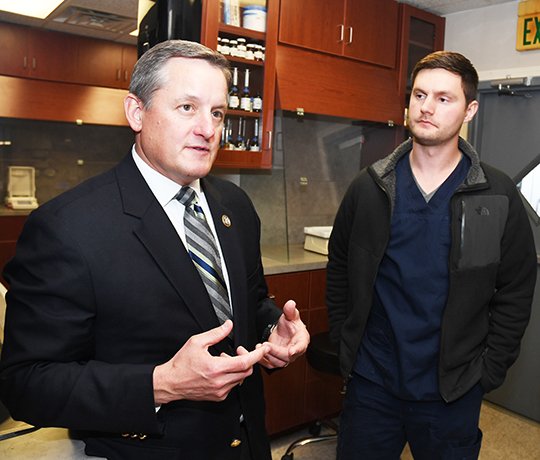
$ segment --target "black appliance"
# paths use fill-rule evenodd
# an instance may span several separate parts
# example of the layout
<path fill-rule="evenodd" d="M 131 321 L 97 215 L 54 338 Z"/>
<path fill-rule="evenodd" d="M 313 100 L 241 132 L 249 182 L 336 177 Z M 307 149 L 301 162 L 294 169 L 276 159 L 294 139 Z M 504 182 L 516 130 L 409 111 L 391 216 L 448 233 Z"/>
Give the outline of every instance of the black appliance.
<path fill-rule="evenodd" d="M 169 39 L 183 39 L 198 42 L 200 42 L 201 30 L 202 6 L 202 0 L 156 0 L 154 4 L 142 19 L 139 25 L 139 31 L 137 43 L 138 53 L 138 58 L 156 44 Z"/>

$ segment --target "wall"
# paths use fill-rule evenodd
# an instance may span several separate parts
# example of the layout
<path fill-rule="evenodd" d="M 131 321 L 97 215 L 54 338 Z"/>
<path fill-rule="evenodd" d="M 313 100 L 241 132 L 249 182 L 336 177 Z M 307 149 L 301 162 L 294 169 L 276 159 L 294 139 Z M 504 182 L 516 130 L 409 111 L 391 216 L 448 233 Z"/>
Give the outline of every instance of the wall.
<path fill-rule="evenodd" d="M 476 67 L 481 81 L 502 78 L 509 76 L 515 77 L 532 76 L 540 76 L 540 50 L 520 51 L 515 50 L 518 10 L 518 1 L 512 1 L 507 3 L 446 15 L 445 49 L 459 52 L 467 56 Z"/>
<path fill-rule="evenodd" d="M 361 167 L 390 152 L 394 145 L 395 131 L 383 124 L 354 122 L 346 119 L 306 115 L 301 119 L 290 113 L 278 112 L 275 119 L 273 167 L 271 171 L 237 171 L 223 170 L 213 172 L 242 187 L 252 199 L 261 219 L 262 225 L 262 246 L 284 246 L 304 243 L 304 226 L 330 226 L 346 189 Z M 0 200 L 7 195 L 8 166 L 33 166 L 36 171 L 36 197 L 41 204 L 88 178 L 111 168 L 130 151 L 133 141 L 133 134 L 129 128 L 69 123 L 0 118 L 0 140 L 10 140 L 12 145 L 0 145 Z"/>
<path fill-rule="evenodd" d="M 73 123 L 38 121 L 0 118 L 0 140 L 9 140 L 12 144 L 0 146 L 0 199 L 2 203 L 7 191 L 8 166 L 33 166 L 36 170 L 36 197 L 41 204 L 86 179 L 110 168 L 121 158 L 128 153 L 133 143 L 133 135 L 130 128 L 95 125 L 85 125 L 79 126 Z"/>
<path fill-rule="evenodd" d="M 387 154 L 395 147 L 396 131 L 384 124 L 352 121 L 348 119 L 308 114 L 298 118 L 294 113 L 278 111 L 275 118 L 275 138 L 273 154 L 273 170 L 268 173 L 241 173 L 240 185 L 251 197 L 263 222 L 262 245 L 289 244 L 302 244 L 304 240 L 304 226 L 331 226 L 340 203 L 350 183 L 362 167 Z"/>

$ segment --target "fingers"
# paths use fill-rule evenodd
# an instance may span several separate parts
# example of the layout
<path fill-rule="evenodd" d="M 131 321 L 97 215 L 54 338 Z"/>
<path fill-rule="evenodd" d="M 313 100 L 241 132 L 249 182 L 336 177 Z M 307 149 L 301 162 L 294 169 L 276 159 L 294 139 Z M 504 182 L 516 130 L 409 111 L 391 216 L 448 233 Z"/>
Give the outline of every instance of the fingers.
<path fill-rule="evenodd" d="M 192 336 L 191 340 L 197 342 L 199 346 L 204 348 L 208 348 L 213 345 L 217 344 L 228 336 L 232 330 L 233 324 L 231 320 L 226 320 L 222 325 L 199 334 Z"/>
<path fill-rule="evenodd" d="M 287 320 L 292 321 L 300 318 L 299 312 L 296 308 L 296 302 L 292 300 L 288 300 L 284 305 L 283 309 L 283 313 L 284 315 Z"/>
<path fill-rule="evenodd" d="M 234 362 L 233 364 L 237 372 L 242 372 L 247 370 L 251 370 L 254 364 L 255 364 L 262 360 L 269 351 L 270 348 L 268 344 L 259 344 L 253 351 L 249 352 L 243 347 L 238 347 L 237 352 L 237 356 L 229 358 Z"/>

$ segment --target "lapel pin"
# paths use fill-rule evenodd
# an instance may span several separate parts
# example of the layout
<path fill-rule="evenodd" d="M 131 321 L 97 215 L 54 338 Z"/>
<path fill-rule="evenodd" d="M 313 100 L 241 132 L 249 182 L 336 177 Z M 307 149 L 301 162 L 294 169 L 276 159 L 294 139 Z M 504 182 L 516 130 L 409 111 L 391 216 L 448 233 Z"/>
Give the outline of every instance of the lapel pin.
<path fill-rule="evenodd" d="M 221 218 L 223 225 L 227 227 L 228 229 L 232 224 L 230 219 L 227 215 L 223 214 Z"/>

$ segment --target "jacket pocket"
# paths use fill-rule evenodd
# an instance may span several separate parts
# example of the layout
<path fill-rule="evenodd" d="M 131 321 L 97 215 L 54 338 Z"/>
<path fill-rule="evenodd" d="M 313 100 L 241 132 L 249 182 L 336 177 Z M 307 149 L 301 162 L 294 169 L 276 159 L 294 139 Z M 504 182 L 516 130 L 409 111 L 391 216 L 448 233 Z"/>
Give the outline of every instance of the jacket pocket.
<path fill-rule="evenodd" d="M 502 195 L 480 196 L 464 196 L 460 202 L 460 221 L 459 236 L 460 234 L 458 268 L 463 269 L 482 267 L 492 264 L 498 264 L 500 260 L 501 241 L 507 220 L 509 203 L 507 197 Z"/>

